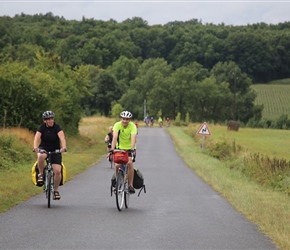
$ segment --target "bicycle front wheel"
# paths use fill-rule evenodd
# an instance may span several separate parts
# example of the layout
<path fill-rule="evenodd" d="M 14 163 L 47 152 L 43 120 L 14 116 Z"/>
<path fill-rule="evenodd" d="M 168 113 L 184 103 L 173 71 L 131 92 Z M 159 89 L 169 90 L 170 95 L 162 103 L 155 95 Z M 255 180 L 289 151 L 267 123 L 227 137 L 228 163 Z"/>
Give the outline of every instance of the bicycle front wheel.
<path fill-rule="evenodd" d="M 124 194 L 125 207 L 128 208 L 129 206 L 129 198 L 128 185 L 128 181 L 126 181 L 125 186 L 125 196 Z"/>
<path fill-rule="evenodd" d="M 48 201 L 47 205 L 48 203 L 48 208 L 50 208 L 51 198 L 51 177 L 52 177 L 51 173 L 48 173 L 47 176 L 47 181 L 46 185 L 47 185 L 46 191 L 47 203 Z"/>
<path fill-rule="evenodd" d="M 119 211 L 121 211 L 124 205 L 125 197 L 125 189 L 124 176 L 123 172 L 119 171 L 116 178 L 116 189 L 115 193 L 116 197 L 116 204 Z"/>

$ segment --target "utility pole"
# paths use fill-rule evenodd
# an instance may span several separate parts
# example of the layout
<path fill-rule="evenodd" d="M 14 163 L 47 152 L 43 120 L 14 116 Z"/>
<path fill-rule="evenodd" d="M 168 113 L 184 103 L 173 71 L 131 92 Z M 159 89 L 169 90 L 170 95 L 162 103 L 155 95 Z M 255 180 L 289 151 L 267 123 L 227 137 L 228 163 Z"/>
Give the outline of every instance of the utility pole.
<path fill-rule="evenodd" d="M 144 99 L 144 119 L 146 116 L 146 99 Z"/>

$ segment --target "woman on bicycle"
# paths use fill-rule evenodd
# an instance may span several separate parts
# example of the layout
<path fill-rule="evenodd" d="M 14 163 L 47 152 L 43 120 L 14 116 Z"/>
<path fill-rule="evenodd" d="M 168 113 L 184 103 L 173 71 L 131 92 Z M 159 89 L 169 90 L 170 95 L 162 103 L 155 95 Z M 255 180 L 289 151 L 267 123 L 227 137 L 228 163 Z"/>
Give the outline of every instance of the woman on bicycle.
<path fill-rule="evenodd" d="M 43 176 L 45 164 L 45 159 L 47 158 L 47 154 L 39 152 L 42 149 L 48 152 L 50 151 L 54 151 L 58 149 L 62 152 L 67 152 L 66 145 L 66 141 L 64 133 L 62 129 L 59 125 L 55 123 L 54 119 L 55 115 L 52 111 L 46 111 L 42 114 L 43 122 L 38 128 L 35 134 L 34 139 L 34 150 L 37 154 L 37 166 L 39 170 L 38 179 L 37 177 L 37 182 L 39 186 L 43 185 L 44 178 Z M 58 189 L 59 185 L 61 181 L 61 172 L 62 154 L 53 154 L 51 157 L 52 165 L 54 173 L 54 199 L 57 200 L 61 199 Z"/>
<path fill-rule="evenodd" d="M 129 111 L 122 111 L 120 114 L 121 121 L 115 123 L 113 127 L 113 135 L 112 146 L 111 151 L 116 148 L 117 149 L 125 150 L 129 151 L 128 170 L 128 182 L 129 186 L 128 189 L 131 194 L 135 193 L 135 190 L 133 186 L 134 172 L 133 160 L 132 160 L 135 153 L 136 144 L 136 140 L 137 130 L 136 126 L 131 120 L 133 116 Z M 116 164 L 115 166 L 116 176 L 119 166 L 120 168 L 120 164 Z"/>

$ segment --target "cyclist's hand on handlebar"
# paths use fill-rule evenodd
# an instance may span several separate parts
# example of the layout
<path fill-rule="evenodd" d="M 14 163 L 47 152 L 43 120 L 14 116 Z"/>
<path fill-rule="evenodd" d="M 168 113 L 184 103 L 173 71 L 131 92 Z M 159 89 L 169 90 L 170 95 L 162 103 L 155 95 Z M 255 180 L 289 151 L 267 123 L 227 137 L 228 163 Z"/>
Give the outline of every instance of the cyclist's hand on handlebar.
<path fill-rule="evenodd" d="M 39 148 L 35 148 L 34 147 L 33 152 L 39 153 L 40 151 L 40 149 Z"/>
<path fill-rule="evenodd" d="M 46 150 L 39 148 L 35 148 L 34 147 L 33 152 L 40 153 L 46 153 Z"/>
<path fill-rule="evenodd" d="M 61 148 L 60 150 L 61 154 L 63 152 L 67 152 L 67 148 Z"/>

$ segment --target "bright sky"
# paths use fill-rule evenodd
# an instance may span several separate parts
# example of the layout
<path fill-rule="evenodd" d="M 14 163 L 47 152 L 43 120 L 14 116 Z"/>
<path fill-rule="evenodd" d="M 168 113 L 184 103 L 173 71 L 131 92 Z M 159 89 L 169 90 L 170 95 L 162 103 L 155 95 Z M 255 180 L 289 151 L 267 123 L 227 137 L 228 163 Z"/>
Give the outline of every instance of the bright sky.
<path fill-rule="evenodd" d="M 127 1 L 117 0 L 113 1 L 107 0 L 102 1 L 86 0 L 32 0 L 28 1 L 22 0 L 0 0 L 0 16 L 13 16 L 17 14 L 45 14 L 49 12 L 53 13 L 53 15 L 63 17 L 68 20 L 81 20 L 83 17 L 106 21 L 112 19 L 119 22 L 136 17 L 140 17 L 150 25 L 159 24 L 164 24 L 174 21 L 187 21 L 191 19 L 196 19 L 202 22 L 203 24 L 208 23 L 218 24 L 223 23 L 226 25 L 244 25 L 263 22 L 269 24 L 277 24 L 280 22 L 286 22 L 290 21 L 290 0 L 263 1 L 259 0 L 221 1 L 214 0 L 210 1 L 203 0 L 199 1 L 187 0 L 164 1 L 156 0 L 147 1 L 143 0 L 135 1 Z"/>

